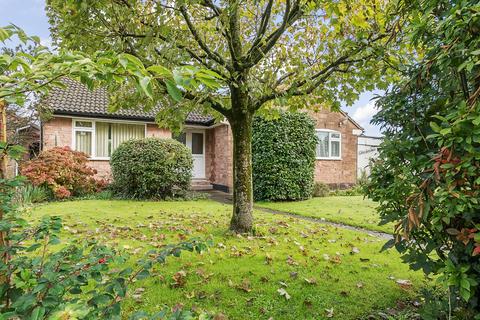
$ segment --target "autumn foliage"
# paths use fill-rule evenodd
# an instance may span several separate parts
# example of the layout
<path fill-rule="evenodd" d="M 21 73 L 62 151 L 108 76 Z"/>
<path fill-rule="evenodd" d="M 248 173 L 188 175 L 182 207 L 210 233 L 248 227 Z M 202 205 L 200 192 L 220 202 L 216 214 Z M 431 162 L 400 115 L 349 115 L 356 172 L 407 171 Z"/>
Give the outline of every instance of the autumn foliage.
<path fill-rule="evenodd" d="M 25 163 L 21 168 L 21 174 L 26 177 L 33 185 L 47 188 L 52 194 L 54 198 L 60 199 L 88 194 L 99 190 L 106 186 L 106 182 L 103 180 L 95 179 L 96 170 L 87 165 L 88 156 L 84 153 L 72 150 L 68 147 L 57 147 L 44 151 L 42 151 L 38 157 Z"/>

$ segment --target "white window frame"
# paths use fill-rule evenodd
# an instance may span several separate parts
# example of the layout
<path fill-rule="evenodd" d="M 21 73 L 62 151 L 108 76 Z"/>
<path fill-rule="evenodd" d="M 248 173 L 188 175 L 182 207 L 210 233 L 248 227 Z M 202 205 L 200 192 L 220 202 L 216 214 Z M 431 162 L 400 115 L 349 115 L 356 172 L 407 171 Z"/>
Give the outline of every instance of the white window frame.
<path fill-rule="evenodd" d="M 91 155 L 89 158 L 91 160 L 110 160 L 110 157 L 98 157 L 95 155 L 96 147 L 96 122 L 111 123 L 133 124 L 138 125 L 144 125 L 145 131 L 145 137 L 147 137 L 147 123 L 143 122 L 130 121 L 120 120 L 102 119 L 86 118 L 72 118 L 72 149 L 76 151 L 76 132 L 91 132 L 92 141 L 91 146 L 92 146 Z M 91 122 L 92 126 L 91 128 L 81 127 L 76 127 L 76 121 L 80 121 Z"/>
<path fill-rule="evenodd" d="M 316 133 L 321 132 L 330 134 L 329 135 L 329 150 L 328 148 L 329 156 L 327 157 L 320 157 L 316 155 L 316 159 L 319 160 L 342 160 L 342 134 L 338 131 L 333 130 L 329 129 L 315 129 Z M 339 156 L 330 156 L 332 148 L 331 144 L 332 144 L 333 140 L 335 142 L 339 142 Z M 338 134 L 340 138 L 332 138 L 332 134 Z"/>

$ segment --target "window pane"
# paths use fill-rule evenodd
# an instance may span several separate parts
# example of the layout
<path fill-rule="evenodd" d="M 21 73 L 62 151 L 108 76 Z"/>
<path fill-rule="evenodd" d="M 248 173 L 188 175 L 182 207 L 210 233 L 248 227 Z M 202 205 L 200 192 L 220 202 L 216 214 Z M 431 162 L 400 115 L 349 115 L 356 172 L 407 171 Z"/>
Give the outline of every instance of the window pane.
<path fill-rule="evenodd" d="M 183 132 L 176 136 L 173 136 L 173 140 L 174 139 L 185 145 L 186 145 L 186 134 L 187 133 Z"/>
<path fill-rule="evenodd" d="M 203 154 L 203 133 L 192 133 L 192 154 Z"/>
<path fill-rule="evenodd" d="M 145 129 L 144 125 L 129 124 L 115 123 L 110 123 L 111 131 L 111 153 L 123 142 L 129 140 L 136 139 L 140 139 L 145 137 Z"/>
<path fill-rule="evenodd" d="M 326 132 L 317 131 L 318 142 L 316 152 L 317 157 L 328 157 L 329 155 L 329 134 L 330 133 Z"/>
<path fill-rule="evenodd" d="M 92 132 L 82 131 L 76 131 L 75 134 L 75 146 L 77 151 L 80 151 L 85 153 L 89 156 L 91 156 L 92 144 Z"/>
<path fill-rule="evenodd" d="M 96 150 L 95 155 L 98 157 L 109 157 L 110 155 L 109 149 L 110 145 L 109 132 L 109 125 L 108 123 L 100 122 L 96 122 L 96 127 L 95 125 L 96 133 Z"/>
<path fill-rule="evenodd" d="M 340 141 L 332 141 L 331 144 L 331 157 L 340 157 Z"/>
<path fill-rule="evenodd" d="M 88 121 L 75 121 L 75 126 L 78 127 L 88 128 L 92 128 L 92 122 Z"/>
<path fill-rule="evenodd" d="M 331 133 L 331 138 L 334 139 L 340 139 L 340 134 L 338 133 Z"/>

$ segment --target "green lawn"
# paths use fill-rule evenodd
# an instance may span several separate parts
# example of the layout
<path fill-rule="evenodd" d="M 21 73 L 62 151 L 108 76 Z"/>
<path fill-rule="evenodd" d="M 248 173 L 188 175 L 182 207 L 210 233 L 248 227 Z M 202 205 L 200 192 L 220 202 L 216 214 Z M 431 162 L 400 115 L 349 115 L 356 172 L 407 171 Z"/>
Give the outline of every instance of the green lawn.
<path fill-rule="evenodd" d="M 324 219 L 330 221 L 387 233 L 393 233 L 393 224 L 379 226 L 380 219 L 378 213 L 375 211 L 376 203 L 368 199 L 364 199 L 363 196 L 330 196 L 324 197 L 312 198 L 304 201 L 288 202 L 260 202 L 255 204 L 258 206 L 278 210 L 304 216 Z"/>
<path fill-rule="evenodd" d="M 139 257 L 150 247 L 170 243 L 175 243 L 191 237 L 212 238 L 215 246 L 202 255 L 187 252 L 179 258 L 170 257 L 166 264 L 158 268 L 158 275 L 136 283 L 137 287 L 146 288 L 140 303 L 128 299 L 124 309 L 126 314 L 136 309 L 155 311 L 162 305 L 174 306 L 178 304 L 224 314 L 230 319 L 324 319 L 332 307 L 335 319 L 358 319 L 380 310 L 397 305 L 396 301 L 413 296 L 420 287 L 425 285 L 422 274 L 408 270 L 395 251 L 378 252 L 385 240 L 370 235 L 287 217 L 277 216 L 257 211 L 255 217 L 257 235 L 253 237 L 235 236 L 226 232 L 232 207 L 207 200 L 179 202 L 152 202 L 86 200 L 52 203 L 39 206 L 31 210 L 31 219 L 36 220 L 43 215 L 61 215 L 65 221 L 64 239 L 68 240 L 76 237 L 95 238 L 106 243 L 122 248 L 134 258 Z M 172 286 L 174 273 L 185 271 L 185 285 L 176 288 Z M 411 280 L 413 286 L 406 289 L 396 284 L 395 279 Z M 288 300 L 277 292 L 282 287 L 292 297 Z"/>

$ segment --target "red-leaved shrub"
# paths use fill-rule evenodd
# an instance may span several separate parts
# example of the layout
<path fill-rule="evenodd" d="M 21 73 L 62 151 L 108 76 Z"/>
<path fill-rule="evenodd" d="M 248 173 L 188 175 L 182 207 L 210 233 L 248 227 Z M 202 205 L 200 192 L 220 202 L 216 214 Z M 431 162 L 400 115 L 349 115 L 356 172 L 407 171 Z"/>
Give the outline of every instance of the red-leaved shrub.
<path fill-rule="evenodd" d="M 50 190 L 55 198 L 60 199 L 92 193 L 98 191 L 106 186 L 106 181 L 95 179 L 94 175 L 98 172 L 87 165 L 88 159 L 86 153 L 71 150 L 69 147 L 56 147 L 41 152 L 38 157 L 23 164 L 21 168 L 21 174 L 26 177 L 33 185 L 46 187 Z"/>

